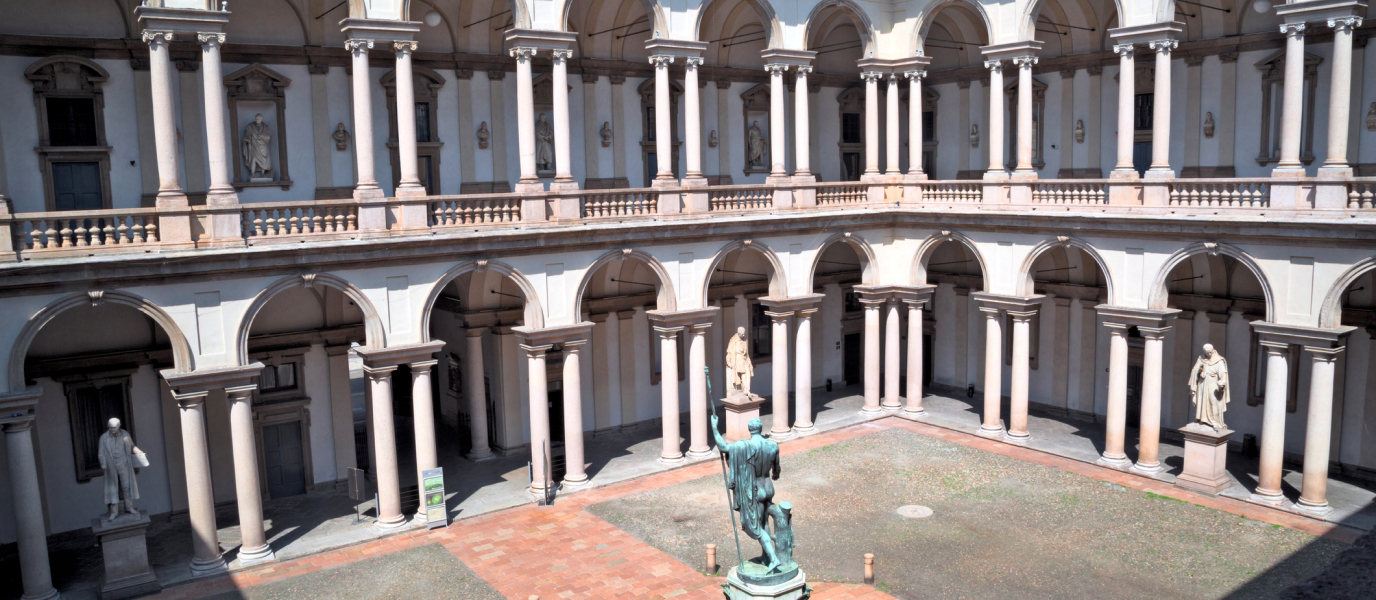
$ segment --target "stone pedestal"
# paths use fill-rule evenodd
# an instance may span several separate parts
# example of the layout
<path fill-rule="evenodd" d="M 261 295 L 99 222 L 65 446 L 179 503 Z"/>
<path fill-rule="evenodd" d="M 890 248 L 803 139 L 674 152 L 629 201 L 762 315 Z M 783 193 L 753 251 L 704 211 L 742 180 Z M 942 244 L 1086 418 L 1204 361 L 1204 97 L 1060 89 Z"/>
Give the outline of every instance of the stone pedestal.
<path fill-rule="evenodd" d="M 161 591 L 161 586 L 149 565 L 146 543 L 146 531 L 150 522 L 147 511 L 139 511 L 137 515 L 125 513 L 113 521 L 106 521 L 103 516 L 92 520 L 92 531 L 98 538 L 102 551 L 105 571 L 100 581 L 98 592 L 100 600 L 119 600 Z"/>
<path fill-rule="evenodd" d="M 750 438 L 748 425 L 751 420 L 759 418 L 760 414 L 759 408 L 765 401 L 764 397 L 751 393 L 735 393 L 722 400 L 725 410 L 726 428 L 724 438 L 728 443 Z"/>
<path fill-rule="evenodd" d="M 767 585 L 748 583 L 742 580 L 737 568 L 733 567 L 729 572 L 726 582 L 722 585 L 726 600 L 800 600 L 806 598 L 810 595 L 811 589 L 805 584 L 805 573 L 798 569 L 795 576 L 781 583 Z"/>
<path fill-rule="evenodd" d="M 1232 430 L 1224 429 L 1217 432 L 1211 427 L 1197 423 L 1193 423 L 1180 429 L 1185 439 L 1184 467 L 1182 474 L 1177 477 L 1175 486 L 1192 491 L 1215 495 L 1229 487 L 1231 482 L 1226 470 L 1227 443 Z"/>

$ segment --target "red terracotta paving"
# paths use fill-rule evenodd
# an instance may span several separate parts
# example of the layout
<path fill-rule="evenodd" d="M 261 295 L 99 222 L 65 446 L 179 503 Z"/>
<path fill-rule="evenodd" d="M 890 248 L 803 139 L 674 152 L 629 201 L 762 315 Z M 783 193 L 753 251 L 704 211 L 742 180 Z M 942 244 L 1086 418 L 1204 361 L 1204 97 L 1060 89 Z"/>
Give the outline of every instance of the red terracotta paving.
<path fill-rule="evenodd" d="M 171 600 L 198 598 L 263 584 L 427 544 L 439 543 L 507 598 L 525 600 L 535 594 L 542 598 L 652 598 L 721 599 L 720 578 L 708 577 L 584 510 L 590 505 L 675 484 L 716 473 L 717 462 L 709 461 L 562 497 L 553 507 L 524 506 L 457 521 L 447 529 L 411 532 L 303 558 L 241 570 L 225 576 L 170 588 L 156 597 Z M 1354 542 L 1361 533 L 1350 528 L 1228 498 L 1206 496 L 1179 489 L 1162 482 L 1050 454 L 900 418 L 891 417 L 787 442 L 780 447 L 783 455 L 795 454 L 890 428 L 898 428 L 1026 461 L 1169 497 L 1348 543 Z M 814 600 L 858 599 L 873 600 L 893 598 L 865 584 L 814 583 Z"/>

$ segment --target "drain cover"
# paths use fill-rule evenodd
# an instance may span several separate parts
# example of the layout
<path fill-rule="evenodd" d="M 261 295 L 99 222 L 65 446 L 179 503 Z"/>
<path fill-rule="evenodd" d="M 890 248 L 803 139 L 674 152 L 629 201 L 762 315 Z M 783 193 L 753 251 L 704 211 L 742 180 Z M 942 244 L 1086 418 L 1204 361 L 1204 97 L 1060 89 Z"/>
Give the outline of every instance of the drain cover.
<path fill-rule="evenodd" d="M 896 512 L 902 517 L 914 519 L 919 519 L 929 517 L 933 515 L 933 510 L 929 507 L 918 505 L 906 505 L 898 508 Z"/>

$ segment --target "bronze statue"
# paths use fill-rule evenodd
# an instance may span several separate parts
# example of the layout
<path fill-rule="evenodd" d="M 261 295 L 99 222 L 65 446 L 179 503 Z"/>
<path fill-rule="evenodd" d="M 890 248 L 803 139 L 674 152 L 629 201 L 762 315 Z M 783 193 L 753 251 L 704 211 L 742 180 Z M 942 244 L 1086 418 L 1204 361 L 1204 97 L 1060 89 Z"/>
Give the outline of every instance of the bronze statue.
<path fill-rule="evenodd" d="M 713 436 L 726 461 L 725 477 L 732 510 L 739 513 L 741 530 L 761 544 L 762 556 L 742 563 L 736 572 L 745 583 L 771 585 L 791 580 L 797 575 L 799 568 L 792 556 L 794 545 L 791 524 L 791 506 L 787 503 L 774 504 L 774 482 L 781 474 L 778 443 L 762 436 L 762 421 L 753 418 L 748 425 L 751 437 L 727 444 L 717 429 L 718 417 L 713 413 L 711 420 Z M 771 518 L 773 522 L 772 532 L 768 525 Z"/>

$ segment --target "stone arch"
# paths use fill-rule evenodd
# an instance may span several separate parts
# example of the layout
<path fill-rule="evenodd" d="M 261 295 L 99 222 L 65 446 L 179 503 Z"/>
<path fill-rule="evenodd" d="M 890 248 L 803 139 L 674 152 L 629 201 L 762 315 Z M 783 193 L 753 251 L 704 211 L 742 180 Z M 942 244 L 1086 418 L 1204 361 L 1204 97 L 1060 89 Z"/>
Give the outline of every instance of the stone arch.
<path fill-rule="evenodd" d="M 1153 279 L 1148 300 L 1148 309 L 1163 310 L 1167 308 L 1169 293 L 1167 287 L 1167 281 L 1172 271 L 1186 259 L 1199 254 L 1222 254 L 1233 258 L 1247 267 L 1257 279 L 1263 291 L 1266 305 L 1266 322 L 1275 322 L 1275 301 L 1273 287 L 1262 268 L 1250 256 L 1240 249 L 1228 244 L 1218 243 L 1195 243 L 1178 250 L 1171 255 Z"/>
<path fill-rule="evenodd" d="M 1033 248 L 1025 258 L 1017 274 L 1018 279 L 1015 285 L 1015 294 L 1024 297 L 1034 295 L 1032 271 L 1035 261 L 1046 251 L 1059 247 L 1080 249 L 1092 258 L 1103 274 L 1107 291 L 1107 305 L 1115 306 L 1117 298 L 1113 277 L 1108 265 L 1099 252 L 1090 244 L 1078 238 L 1067 236 L 1059 236 L 1058 238 L 1044 241 Z"/>
<path fill-rule="evenodd" d="M 1369 257 L 1360 261 L 1346 270 L 1337 280 L 1326 294 L 1320 309 L 1318 327 L 1326 329 L 1334 329 L 1341 326 L 1342 310 L 1342 296 L 1351 285 L 1364 275 L 1376 269 L 1376 257 Z"/>
<path fill-rule="evenodd" d="M 773 297 L 787 297 L 789 290 L 783 265 L 775 252 L 762 242 L 751 240 L 744 240 L 730 243 L 723 247 L 715 254 L 705 270 L 701 281 L 701 306 L 709 306 L 708 292 L 712 275 L 730 253 L 738 250 L 758 252 L 770 265 L 772 271 L 769 281 L 769 294 Z"/>
<path fill-rule="evenodd" d="M 337 276 L 329 274 L 307 274 L 282 278 L 257 294 L 253 302 L 245 313 L 236 334 L 236 366 L 243 366 L 249 364 L 247 356 L 249 334 L 254 320 L 263 307 L 280 292 L 293 286 L 310 287 L 318 284 L 337 289 L 356 304 L 364 316 L 366 347 L 374 350 L 386 347 L 385 331 L 380 314 L 370 300 L 353 284 Z"/>
<path fill-rule="evenodd" d="M 782 28 L 776 12 L 767 0 L 737 0 L 748 4 L 754 8 L 761 20 L 767 34 L 766 48 L 778 48 L 782 46 Z M 730 0 L 707 0 L 698 11 L 693 31 L 693 39 L 699 41 L 705 41 L 703 29 L 705 16 L 712 13 Z"/>
<path fill-rule="evenodd" d="M 111 290 L 72 294 L 61 298 L 45 306 L 32 315 L 21 331 L 11 351 L 8 375 L 10 392 L 21 392 L 26 388 L 24 366 L 29 347 L 43 327 L 64 311 L 83 304 L 99 305 L 105 303 L 119 304 L 136 309 L 152 319 L 168 336 L 173 354 L 175 373 L 185 373 L 194 370 L 194 353 L 188 341 L 174 320 L 160 307 L 145 298 L 128 292 Z"/>
<path fill-rule="evenodd" d="M 1035 0 L 1025 5 L 1025 10 L 1019 17 L 1017 34 L 1017 39 L 1011 41 L 1023 41 L 1036 39 L 1036 23 L 1042 10 L 1047 7 L 1051 0 Z M 1123 26 L 1125 13 L 1122 4 L 1122 0 L 1103 0 L 1107 3 L 1111 3 L 1118 18 L 1119 26 Z M 1174 12 L 1174 5 L 1173 0 L 1163 0 L 1170 3 L 1172 15 Z M 1090 12 L 1096 22 L 1103 16 Z M 1173 16 L 1157 22 L 1169 22 L 1174 20 Z M 1068 14 L 1076 11 L 1067 11 Z M 1078 6 L 1074 8 L 1085 8 Z"/>
<path fill-rule="evenodd" d="M 432 341 L 430 334 L 430 325 L 435 304 L 446 286 L 464 274 L 483 271 L 493 271 L 511 279 L 520 290 L 524 298 L 524 316 L 525 326 L 534 329 L 541 329 L 545 327 L 542 307 L 535 287 L 528 278 L 514 268 L 500 261 L 482 260 L 463 261 L 449 270 L 436 281 L 426 299 L 421 315 L 420 330 L 423 343 Z"/>
<path fill-rule="evenodd" d="M 660 37 L 672 39 L 671 31 L 661 3 L 656 0 L 636 0 L 651 19 L 652 30 L 660 32 Z M 572 32 L 571 21 L 573 17 L 572 11 L 575 0 L 562 0 L 563 4 L 561 8 L 560 31 Z M 577 32 L 581 34 L 590 32 Z M 581 36 L 578 42 L 582 42 Z"/>
<path fill-rule="evenodd" d="M 924 240 L 917 250 L 914 260 L 911 273 L 911 285 L 927 285 L 928 280 L 927 271 L 927 262 L 940 244 L 950 241 L 955 242 L 965 247 L 978 263 L 982 274 L 984 289 L 980 291 L 988 291 L 990 287 L 991 274 L 987 267 L 987 262 L 975 243 L 962 233 L 951 231 L 943 231 Z"/>
<path fill-rule="evenodd" d="M 61 54 L 47 57 L 31 64 L 25 69 L 24 76 L 31 81 L 45 76 L 39 72 L 49 65 L 68 63 L 76 64 L 92 71 L 95 75 L 87 75 L 86 79 L 96 84 L 102 84 L 109 80 L 110 75 L 108 71 L 90 59 L 68 54 Z"/>
<path fill-rule="evenodd" d="M 862 285 L 879 285 L 879 273 L 876 256 L 871 245 L 861 236 L 850 233 L 839 233 L 831 236 L 822 242 L 816 250 L 808 271 L 804 293 L 810 293 L 813 288 L 816 271 L 822 256 L 831 245 L 838 243 L 844 243 L 852 247 L 863 263 L 862 268 Z"/>
<path fill-rule="evenodd" d="M 995 35 L 991 20 L 988 14 L 980 3 L 969 0 L 947 0 L 931 3 L 922 10 L 914 24 L 908 53 L 920 52 L 925 44 L 926 38 L 937 14 L 943 9 L 949 6 L 958 5 L 977 15 L 981 20 L 984 27 L 985 41 L 990 44 L 995 43 Z"/>
<path fill-rule="evenodd" d="M 588 267 L 576 291 L 572 314 L 577 318 L 582 314 L 581 310 L 584 295 L 595 273 L 603 266 L 614 260 L 633 258 L 647 265 L 655 274 L 660 281 L 657 294 L 657 310 L 664 311 L 677 311 L 677 295 L 672 283 L 672 278 L 663 264 L 651 255 L 641 250 L 626 249 L 624 250 L 614 250 L 603 254 Z"/>
<path fill-rule="evenodd" d="M 812 44 L 814 35 L 826 33 L 815 29 L 820 26 L 825 14 L 835 10 L 848 14 L 851 20 L 860 32 L 864 45 L 863 52 L 868 53 L 876 50 L 875 29 L 873 23 L 865 12 L 852 0 L 832 0 L 828 2 L 821 2 L 815 5 L 804 21 L 803 50 Z"/>

